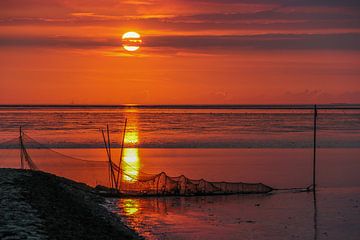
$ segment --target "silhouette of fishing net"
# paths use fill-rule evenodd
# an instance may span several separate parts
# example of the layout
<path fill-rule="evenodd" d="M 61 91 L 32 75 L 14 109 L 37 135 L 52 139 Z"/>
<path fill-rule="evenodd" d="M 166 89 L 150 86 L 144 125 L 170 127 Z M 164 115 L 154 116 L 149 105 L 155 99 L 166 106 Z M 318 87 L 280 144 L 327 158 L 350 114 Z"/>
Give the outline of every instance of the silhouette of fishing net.
<path fill-rule="evenodd" d="M 0 144 L 0 167 L 9 168 L 18 168 L 20 167 L 19 160 L 19 137 L 17 137 L 5 141 L 1 141 Z"/>
<path fill-rule="evenodd" d="M 29 156 L 29 158 L 24 158 L 23 165 L 20 160 L 21 152 L 20 136 L 5 142 L 0 142 L 0 166 L 2 167 L 21 168 L 21 164 L 25 170 L 26 169 L 39 170 L 50 173 L 94 186 L 98 184 L 108 186 L 108 175 L 107 170 L 108 166 L 107 162 L 102 159 L 87 160 L 75 157 L 69 156 L 65 154 L 47 147 L 47 146 L 35 140 L 26 134 L 22 132 L 22 141 L 25 149 Z"/>
<path fill-rule="evenodd" d="M 271 191 L 274 189 L 261 183 L 245 183 L 237 182 L 239 183 L 223 182 L 210 182 L 203 179 L 197 180 L 190 179 L 182 175 L 178 177 L 170 177 L 163 172 L 147 179 L 136 178 L 129 181 L 125 181 L 121 183 L 121 192 L 130 195 L 210 195 L 221 194 L 252 193 L 266 193 Z"/>
<path fill-rule="evenodd" d="M 187 178 L 183 175 L 176 177 L 170 177 L 165 173 L 153 174 L 145 173 L 134 167 L 125 161 L 122 161 L 120 167 L 111 160 L 111 164 L 105 157 L 101 159 L 87 160 L 76 157 L 69 156 L 65 154 L 49 148 L 35 140 L 23 132 L 22 140 L 30 159 L 25 159 L 24 168 L 30 168 L 34 170 L 39 170 L 47 172 L 91 185 L 96 186 L 99 191 L 107 191 L 114 190 L 118 191 L 122 194 L 139 196 L 142 195 L 201 195 L 224 194 L 247 193 L 267 193 L 274 189 L 261 183 L 244 183 L 240 182 L 236 183 L 226 182 L 210 182 L 203 179 L 197 180 Z M 20 138 L 16 138 L 6 144 L 11 148 L 18 151 Z M 119 182 L 115 185 L 116 179 Z"/>

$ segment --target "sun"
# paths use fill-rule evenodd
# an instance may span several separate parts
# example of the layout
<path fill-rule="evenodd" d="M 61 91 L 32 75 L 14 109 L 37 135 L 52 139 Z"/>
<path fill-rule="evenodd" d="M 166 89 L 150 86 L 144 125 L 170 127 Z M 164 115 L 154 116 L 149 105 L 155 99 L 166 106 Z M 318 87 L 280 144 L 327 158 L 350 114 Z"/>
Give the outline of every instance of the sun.
<path fill-rule="evenodd" d="M 124 49 L 131 52 L 137 51 L 139 49 L 142 42 L 140 34 L 136 32 L 127 32 L 122 35 L 122 44 Z"/>

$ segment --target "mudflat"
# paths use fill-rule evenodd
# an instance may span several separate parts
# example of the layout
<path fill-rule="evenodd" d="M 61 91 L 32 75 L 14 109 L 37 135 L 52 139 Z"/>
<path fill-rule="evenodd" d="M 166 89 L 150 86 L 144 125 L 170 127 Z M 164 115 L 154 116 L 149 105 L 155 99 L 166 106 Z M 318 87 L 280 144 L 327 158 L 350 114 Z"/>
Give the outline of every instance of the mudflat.
<path fill-rule="evenodd" d="M 113 239 L 140 239 L 138 235 L 121 222 L 120 218 L 107 210 L 104 206 L 107 200 L 97 195 L 96 195 L 93 189 L 89 186 L 50 174 L 38 171 L 34 171 L 13 169 L 0 169 L 0 239 Z"/>

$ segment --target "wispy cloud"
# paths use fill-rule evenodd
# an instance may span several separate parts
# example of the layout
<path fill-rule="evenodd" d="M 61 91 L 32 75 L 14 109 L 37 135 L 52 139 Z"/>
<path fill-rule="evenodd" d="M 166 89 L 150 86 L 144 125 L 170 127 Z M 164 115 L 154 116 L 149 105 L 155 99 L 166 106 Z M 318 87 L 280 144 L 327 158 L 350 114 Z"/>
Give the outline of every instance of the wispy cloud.
<path fill-rule="evenodd" d="M 210 3 L 237 4 L 241 3 L 258 4 L 273 4 L 285 6 L 333 6 L 352 7 L 357 6 L 355 7 L 360 7 L 360 5 L 359 1 L 355 0 L 183 0 L 185 1 L 189 1 L 206 3 Z"/>
<path fill-rule="evenodd" d="M 101 39 L 91 38 L 71 37 L 67 37 L 59 36 L 57 37 L 0 37 L 0 46 L 3 47 L 42 47 L 65 48 L 75 48 L 79 49 L 86 48 L 111 47 L 119 46 L 119 40 L 113 39 Z"/>
<path fill-rule="evenodd" d="M 66 26 L 70 27 L 83 26 L 140 26 L 147 29 L 160 30 L 186 31 L 225 30 L 240 31 L 246 29 L 257 29 L 269 32 L 284 31 L 294 31 L 298 29 L 306 29 L 312 32 L 316 30 L 324 30 L 336 32 L 343 28 L 349 31 L 358 31 L 360 27 L 360 1 L 346 0 L 264 0 L 176 0 L 162 1 L 154 0 L 148 1 L 144 0 L 138 1 L 116 1 L 110 0 L 96 1 L 87 1 L 75 0 L 71 1 L 59 0 L 50 1 L 40 0 L 1 0 L 0 5 L 0 25 L 7 26 L 35 25 L 46 26 Z"/>

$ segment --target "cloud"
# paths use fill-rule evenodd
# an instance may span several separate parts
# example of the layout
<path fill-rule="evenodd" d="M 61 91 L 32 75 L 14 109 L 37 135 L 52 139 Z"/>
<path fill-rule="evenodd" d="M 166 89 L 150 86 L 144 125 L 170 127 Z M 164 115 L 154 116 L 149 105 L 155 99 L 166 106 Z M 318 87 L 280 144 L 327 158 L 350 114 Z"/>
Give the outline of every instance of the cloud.
<path fill-rule="evenodd" d="M 244 3 L 253 4 L 274 4 L 284 6 L 323 6 L 330 7 L 328 6 L 343 7 L 360 7 L 360 2 L 357 0 L 184 0 L 187 1 L 215 4 L 213 3 L 234 4 L 246 4 Z"/>
<path fill-rule="evenodd" d="M 277 50 L 281 49 L 296 50 L 313 49 L 317 50 L 324 49 L 360 50 L 360 45 L 357 43 L 360 42 L 360 34 L 352 34 L 272 34 L 258 35 L 236 36 L 168 36 L 148 37 L 145 41 L 147 46 L 152 47 L 168 47 L 177 48 L 200 49 L 222 48 L 232 50 L 236 49 L 271 50 Z"/>
<path fill-rule="evenodd" d="M 160 49 L 165 48 L 199 50 L 221 49 L 230 51 L 251 49 L 252 50 L 305 50 L 309 49 L 316 50 L 322 50 L 326 49 L 333 50 L 360 50 L 360 33 L 351 33 L 347 34 L 274 34 L 252 35 L 236 35 L 216 36 L 212 35 L 198 36 L 150 36 L 144 37 L 144 43 L 143 47 Z M 51 38 L 45 37 L 0 37 L 0 47 L 43 47 L 66 48 L 76 48 L 80 49 L 85 48 L 118 47 L 122 44 L 119 39 L 111 38 L 92 38 L 64 37 L 60 36 Z"/>
<path fill-rule="evenodd" d="M 0 25 L 9 26 L 34 25 L 57 26 L 129 26 L 142 26 L 153 30 L 162 29 L 197 31 L 202 30 L 223 30 L 264 29 L 271 30 L 320 29 L 360 29 L 360 14 L 359 9 L 360 1 L 344 0 L 255 0 L 205 0 L 139 1 L 123 1 L 104 0 L 95 2 L 76 0 L 72 1 L 62 0 L 51 1 L 39 0 L 13 0 L 1 0 L 0 5 Z M 260 7 L 269 3 L 271 7 Z M 209 6 L 202 8 L 204 4 Z"/>
<path fill-rule="evenodd" d="M 272 20 L 305 20 L 309 21 L 328 20 L 349 20 L 360 21 L 360 14 L 356 15 L 349 12 L 340 12 L 335 14 L 332 12 L 327 11 L 319 12 L 308 12 L 294 11 L 288 12 L 276 10 L 266 10 L 264 11 L 260 11 L 249 13 L 241 13 L 237 12 L 227 13 L 216 13 L 198 14 L 186 16 L 178 16 L 173 19 L 180 21 L 202 21 L 215 22 L 238 21 L 265 20 L 271 21 Z"/>
<path fill-rule="evenodd" d="M 303 91 L 292 92 L 294 91 L 288 91 L 281 96 L 280 95 L 280 99 L 283 101 L 297 102 L 302 101 L 302 103 L 327 102 L 328 103 L 358 103 L 360 99 L 359 97 L 360 95 L 360 91 L 348 91 L 337 93 L 325 91 L 318 89 L 313 89 L 311 90 L 307 89 Z"/>
<path fill-rule="evenodd" d="M 272 31 L 276 29 L 295 31 L 301 29 L 313 30 L 314 29 L 336 29 L 354 29 L 358 30 L 360 27 L 360 14 L 355 14 L 350 11 L 342 11 L 335 13 L 331 11 L 314 11 L 312 12 L 302 11 L 268 10 L 261 11 L 246 13 L 233 12 L 231 13 L 212 13 L 198 14 L 183 16 L 176 16 L 171 18 L 167 18 L 166 21 L 169 25 L 172 24 L 180 28 L 186 28 L 199 30 L 202 29 L 231 29 L 236 30 L 253 29 L 266 29 Z"/>
<path fill-rule="evenodd" d="M 79 49 L 86 48 L 109 47 L 119 46 L 119 40 L 113 39 L 104 39 L 106 38 L 98 39 L 94 38 L 90 39 L 91 38 L 68 37 L 64 37 L 58 36 L 60 37 L 0 37 L 0 47 L 44 47 L 67 48 L 75 48 Z"/>

